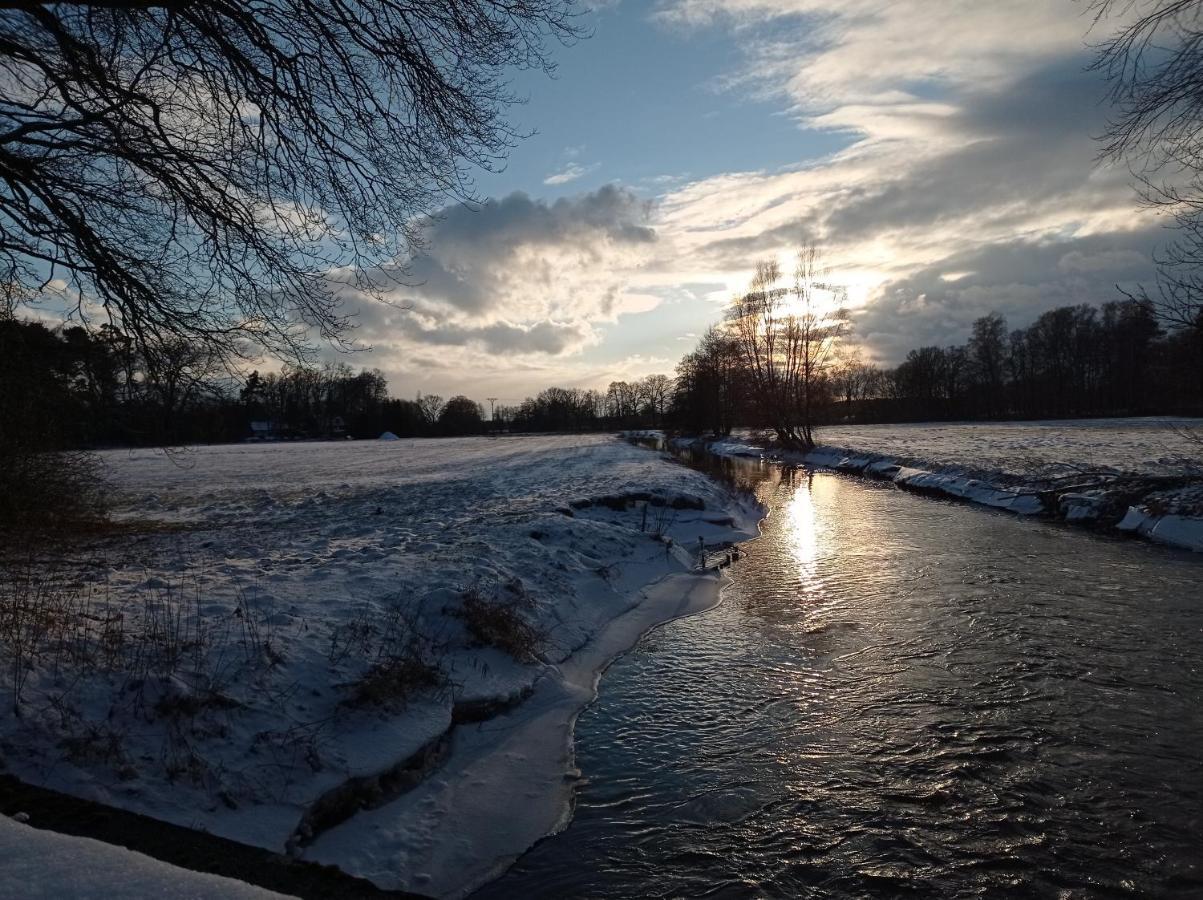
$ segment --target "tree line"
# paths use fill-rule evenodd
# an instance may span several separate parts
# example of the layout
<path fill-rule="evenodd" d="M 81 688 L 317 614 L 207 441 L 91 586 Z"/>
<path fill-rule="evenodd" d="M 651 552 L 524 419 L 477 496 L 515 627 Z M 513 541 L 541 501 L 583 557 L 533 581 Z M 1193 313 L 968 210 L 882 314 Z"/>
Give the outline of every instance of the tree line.
<path fill-rule="evenodd" d="M 1046 311 L 1029 326 L 1012 330 L 999 312 L 977 319 L 964 345 L 916 347 L 893 369 L 862 362 L 860 349 L 846 341 L 850 327 L 842 288 L 823 270 L 814 248 L 799 252 L 791 281 L 775 260 L 759 263 L 748 290 L 732 300 L 723 319 L 678 363 L 675 379 L 658 373 L 636 381 L 613 381 L 605 391 L 552 386 L 514 406 L 491 406 L 488 420 L 480 404 L 467 396 L 391 398 L 383 373 L 332 362 L 319 367 L 286 365 L 279 371 L 236 377 L 222 356 L 205 345 L 174 338 L 146 346 L 112 328 L 50 327 L 0 315 L 0 411 L 7 425 L 5 445 L 33 450 L 103 446 L 316 438 L 450 436 L 491 432 L 577 431 L 661 426 L 723 436 L 739 425 L 771 429 L 782 446 L 810 449 L 815 426 L 834 423 L 1203 413 L 1203 320 L 1192 327 L 1165 321 L 1151 304 L 1134 298 Z"/>
<path fill-rule="evenodd" d="M 996 312 L 974 321 L 971 337 L 964 345 L 922 347 L 910 351 L 900 365 L 889 370 L 862 363 L 853 353 L 833 370 L 834 407 L 829 420 L 866 422 L 947 419 L 1046 418 L 1167 414 L 1197 414 L 1203 411 L 1203 328 L 1164 328 L 1147 304 L 1134 300 L 1108 302 L 1101 307 L 1086 305 L 1058 307 L 1039 316 L 1030 326 L 1009 331 L 1005 318 Z"/>
<path fill-rule="evenodd" d="M 177 340 L 147 350 L 112 328 L 56 327 L 0 314 L 0 455 L 7 459 L 29 452 L 108 446 L 171 445 L 263 439 L 375 437 L 388 430 L 401 437 L 470 434 L 485 430 L 482 406 L 467 397 L 420 396 L 413 400 L 390 397 L 384 373 L 367 369 L 357 372 L 342 362 L 315 367 L 285 365 L 280 372 L 252 372 L 243 379 L 228 368 L 224 359 L 205 346 Z"/>
<path fill-rule="evenodd" d="M 1166 327 L 1146 304 L 1134 299 L 1054 308 L 1023 328 L 1012 329 L 998 312 L 977 319 L 965 344 L 915 348 L 894 368 L 863 362 L 861 349 L 844 342 L 848 321 L 838 306 L 819 313 L 806 297 L 816 280 L 778 288 L 779 268 L 760 266 L 751 290 L 734 300 L 724 321 L 710 328 L 677 365 L 674 378 L 658 373 L 639 380 L 611 382 L 605 390 L 552 386 L 516 405 L 495 405 L 490 418 L 476 399 L 425 394 L 411 399 L 391 396 L 385 376 L 376 369 L 354 370 L 343 362 L 313 367 L 294 365 L 240 377 L 206 347 L 178 341 L 146 351 L 112 328 L 52 327 L 7 316 L 0 317 L 0 418 L 5 424 L 0 444 L 42 449 L 301 439 L 456 436 L 497 432 L 583 431 L 659 427 L 720 436 L 739 426 L 768 428 L 786 445 L 808 446 L 814 427 L 827 424 L 964 419 L 1009 419 L 1203 413 L 1203 328 Z"/>
<path fill-rule="evenodd" d="M 812 425 L 967 419 L 1021 419 L 1168 414 L 1203 415 L 1203 328 L 1165 328 L 1147 305 L 1133 299 L 1094 305 L 1063 306 L 1044 313 L 1028 327 L 1010 330 L 1003 315 L 994 312 L 975 321 L 970 339 L 964 345 L 915 347 L 895 368 L 866 363 L 855 346 L 840 346 L 816 367 L 810 396 Z M 713 327 L 678 365 L 672 417 L 679 426 L 695 432 L 724 436 L 737 424 L 778 429 L 757 392 L 755 369 L 749 366 L 738 336 L 725 329 Z"/>

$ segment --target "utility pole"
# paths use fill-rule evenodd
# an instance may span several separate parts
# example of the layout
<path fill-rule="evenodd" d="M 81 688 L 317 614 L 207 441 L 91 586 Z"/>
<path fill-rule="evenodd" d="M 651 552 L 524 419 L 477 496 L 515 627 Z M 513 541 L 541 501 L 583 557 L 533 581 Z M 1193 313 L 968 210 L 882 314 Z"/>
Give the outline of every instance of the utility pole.
<path fill-rule="evenodd" d="M 495 403 L 498 398 L 494 397 L 486 398 L 490 404 L 490 421 L 494 421 L 494 409 Z"/>

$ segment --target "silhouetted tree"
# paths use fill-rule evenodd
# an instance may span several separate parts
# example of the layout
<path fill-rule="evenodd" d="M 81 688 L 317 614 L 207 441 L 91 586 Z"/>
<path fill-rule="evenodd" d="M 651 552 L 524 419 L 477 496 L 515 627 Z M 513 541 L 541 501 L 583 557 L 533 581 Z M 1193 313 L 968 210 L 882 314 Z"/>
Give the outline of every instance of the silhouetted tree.
<path fill-rule="evenodd" d="M 598 408 L 605 406 L 597 392 L 575 388 L 560 388 L 553 387 L 544 390 L 534 397 L 525 399 L 519 407 L 505 410 L 510 429 L 520 431 L 578 431 L 598 428 L 603 424 L 597 415 Z"/>
<path fill-rule="evenodd" d="M 835 395 L 842 401 L 843 410 L 839 417 L 849 422 L 864 416 L 863 410 L 865 402 L 881 391 L 881 372 L 877 367 L 862 361 L 860 348 L 846 348 L 832 369 L 832 384 Z"/>
<path fill-rule="evenodd" d="M 1004 396 L 1007 347 L 1007 328 L 1005 318 L 996 312 L 975 320 L 967 349 L 972 381 L 980 398 L 980 404 L 988 417 L 999 415 L 1005 411 L 1006 401 Z"/>
<path fill-rule="evenodd" d="M 420 239 L 421 215 L 450 195 L 467 196 L 466 166 L 493 167 L 519 135 L 502 118 L 513 96 L 508 86 L 512 69 L 551 69 L 547 40 L 571 41 L 579 35 L 573 0 L 210 0 L 201 3 L 164 0 L 6 0 L 0 11 L 0 281 L 33 288 L 52 276 L 69 279 L 81 298 L 101 304 L 112 322 L 144 348 L 178 336 L 228 352 L 243 350 L 242 337 L 292 355 L 304 353 L 310 328 L 335 341 L 346 332 L 338 295 L 349 288 L 375 295 L 392 285 L 397 265 Z"/>
<path fill-rule="evenodd" d="M 432 430 L 436 427 L 444 408 L 444 402 L 441 396 L 433 394 L 423 395 L 419 394 L 416 401 L 417 406 L 428 429 Z"/>
<path fill-rule="evenodd" d="M 662 374 L 654 374 L 648 376 L 639 382 L 637 390 L 647 405 L 650 416 L 650 424 L 654 427 L 661 423 L 668 403 L 672 388 L 672 379 Z"/>
<path fill-rule="evenodd" d="M 1139 288 L 1132 296 L 1170 325 L 1203 334 L 1203 3 L 1198 0 L 1097 0 L 1093 5 L 1100 22 L 1115 14 L 1121 23 L 1116 31 L 1099 46 L 1095 67 L 1108 76 L 1115 111 L 1104 140 L 1104 157 L 1123 162 L 1134 172 L 1143 201 L 1170 217 L 1178 233 L 1158 254 L 1159 273 L 1155 286 Z"/>
<path fill-rule="evenodd" d="M 737 422 L 746 422 L 746 379 L 741 363 L 739 347 L 734 337 L 725 330 L 711 327 L 704 334 L 695 350 L 683 358 L 678 365 L 673 398 L 674 414 L 679 424 L 697 432 L 708 432 L 717 437 L 728 435 Z"/>
<path fill-rule="evenodd" d="M 792 288 L 778 287 L 782 272 L 775 261 L 758 263 L 750 292 L 734 300 L 728 314 L 756 404 L 781 443 L 786 446 L 810 450 L 814 445 L 813 428 L 830 388 L 828 377 L 837 344 L 846 329 L 847 317 L 844 309 L 824 304 L 823 297 L 833 292 L 819 263 L 817 250 L 811 248 L 798 252 Z"/>
<path fill-rule="evenodd" d="M 211 346 L 179 338 L 170 338 L 144 348 L 143 363 L 146 390 L 159 413 L 159 441 L 165 443 L 175 442 L 179 436 L 176 431 L 177 416 L 181 411 L 213 389 L 214 376 L 222 369 L 221 360 L 217 352 Z"/>
<path fill-rule="evenodd" d="M 456 395 L 448 401 L 440 413 L 438 423 L 442 433 L 454 436 L 478 434 L 484 429 L 483 411 L 480 404 L 463 395 Z"/>

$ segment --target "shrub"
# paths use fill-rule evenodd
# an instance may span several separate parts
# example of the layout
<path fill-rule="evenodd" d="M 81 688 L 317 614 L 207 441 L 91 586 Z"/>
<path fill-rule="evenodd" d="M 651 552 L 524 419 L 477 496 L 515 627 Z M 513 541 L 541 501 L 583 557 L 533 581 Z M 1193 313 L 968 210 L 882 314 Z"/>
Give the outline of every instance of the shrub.
<path fill-rule="evenodd" d="M 106 521 L 107 487 L 101 474 L 99 461 L 95 455 L 79 451 L 39 453 L 0 439 L 0 533 L 11 541 L 39 540 L 69 532 L 90 529 Z"/>
<path fill-rule="evenodd" d="M 464 591 L 458 616 L 463 620 L 471 636 L 482 644 L 498 648 L 520 662 L 533 662 L 539 659 L 547 640 L 546 632 L 528 619 L 522 610 L 533 608 L 533 601 L 519 579 L 513 579 L 500 590 L 489 592 L 478 584 Z"/>
<path fill-rule="evenodd" d="M 419 693 L 444 687 L 446 675 L 439 663 L 439 645 L 423 633 L 419 608 L 415 603 L 394 602 L 382 611 L 367 605 L 355 619 L 335 629 L 331 636 L 329 658 L 334 664 L 350 657 L 370 659 L 371 663 L 365 672 L 348 686 L 350 692 L 343 705 L 354 707 L 367 706 L 402 707 Z"/>
<path fill-rule="evenodd" d="M 408 654 L 389 657 L 371 666 L 363 676 L 351 685 L 351 694 L 345 704 L 351 706 L 403 706 L 418 693 L 439 687 L 443 682 L 443 674 L 437 665 L 417 654 Z"/>

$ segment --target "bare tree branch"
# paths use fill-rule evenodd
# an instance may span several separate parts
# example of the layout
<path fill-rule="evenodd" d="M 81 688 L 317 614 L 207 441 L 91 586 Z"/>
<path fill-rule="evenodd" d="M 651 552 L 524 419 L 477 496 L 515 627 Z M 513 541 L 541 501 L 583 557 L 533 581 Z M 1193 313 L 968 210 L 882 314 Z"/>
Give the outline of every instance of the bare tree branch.
<path fill-rule="evenodd" d="M 71 284 L 82 316 L 100 312 L 143 347 L 182 337 L 229 353 L 257 346 L 301 358 L 312 348 L 312 334 L 339 344 L 347 340 L 350 322 L 340 307 L 344 294 L 386 295 L 420 240 L 422 215 L 452 196 L 471 198 L 471 170 L 495 168 L 519 136 L 502 117 L 515 98 L 505 81 L 507 71 L 520 68 L 553 69 L 546 48 L 549 41 L 569 42 L 580 36 L 573 0 L 241 0 L 56 3 L 0 1 L 0 280 L 35 289 L 58 277 Z"/>

